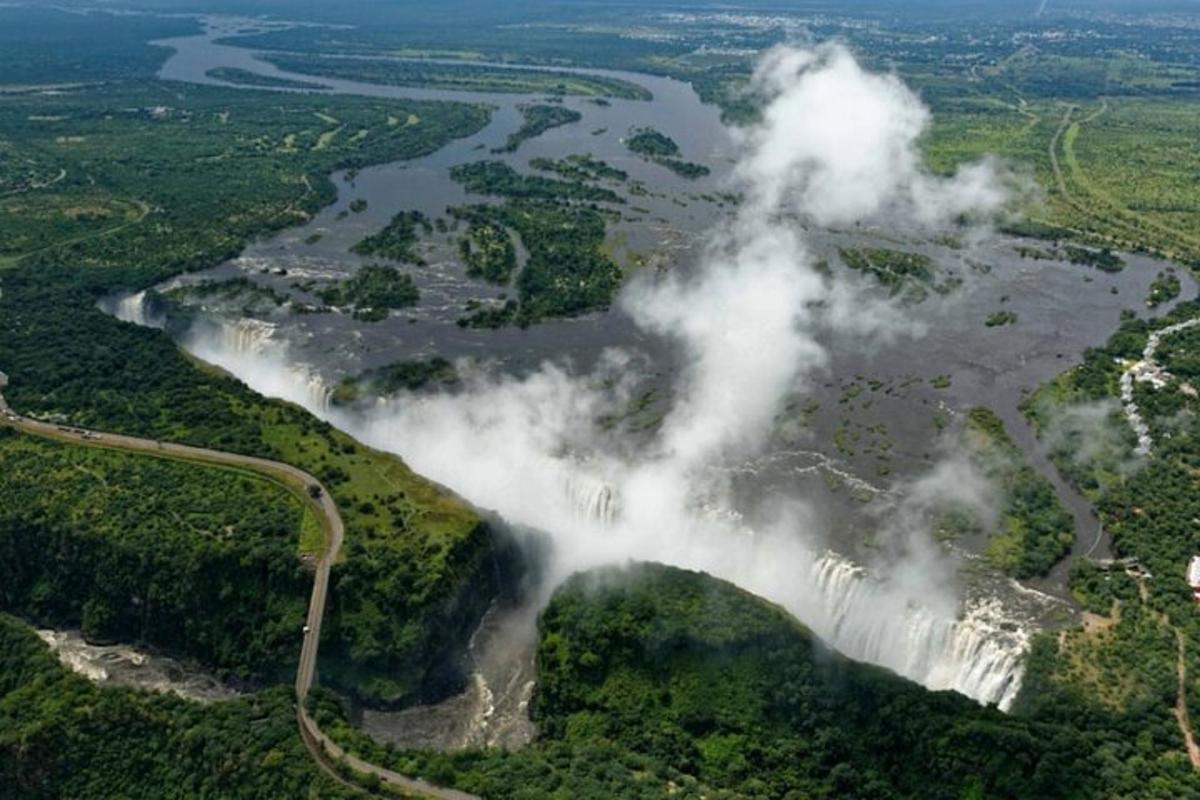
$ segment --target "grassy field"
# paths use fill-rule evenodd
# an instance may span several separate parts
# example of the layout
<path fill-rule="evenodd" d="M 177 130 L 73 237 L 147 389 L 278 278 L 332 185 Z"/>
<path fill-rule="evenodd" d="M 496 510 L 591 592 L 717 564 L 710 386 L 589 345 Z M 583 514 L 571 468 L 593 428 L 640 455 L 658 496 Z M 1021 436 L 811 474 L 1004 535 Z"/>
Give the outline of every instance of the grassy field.
<path fill-rule="evenodd" d="M 1149 252 L 1190 265 L 1200 263 L 1200 185 L 1195 181 L 1200 157 L 1189 144 L 1200 137 L 1200 104 L 1188 99 L 1150 99 L 1118 97 L 1095 101 L 1042 101 L 1026 104 L 1008 104 L 996 98 L 950 103 L 936 111 L 933 128 L 925 143 L 926 160 L 936 169 L 947 173 L 965 161 L 994 153 L 1028 174 L 1039 189 L 1025 210 L 1032 220 L 1062 229 L 1060 234 L 1102 246 Z"/>
<path fill-rule="evenodd" d="M 319 57 L 297 54 L 273 54 L 261 56 L 265 60 L 284 71 L 313 76 L 344 79 L 391 85 L 462 91 L 586 96 L 647 100 L 652 99 L 649 91 L 635 84 L 617 79 L 543 70 L 516 69 L 469 63 L 453 64 L 396 60 L 371 60 Z"/>

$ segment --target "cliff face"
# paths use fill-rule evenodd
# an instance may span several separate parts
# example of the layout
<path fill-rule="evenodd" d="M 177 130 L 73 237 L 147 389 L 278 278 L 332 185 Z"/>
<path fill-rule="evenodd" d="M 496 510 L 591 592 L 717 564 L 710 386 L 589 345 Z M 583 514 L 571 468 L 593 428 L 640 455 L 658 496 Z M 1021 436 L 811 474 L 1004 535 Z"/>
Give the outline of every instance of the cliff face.
<path fill-rule="evenodd" d="M 417 702 L 432 703 L 462 690 L 466 676 L 466 657 L 469 641 L 490 605 L 513 587 L 520 573 L 519 556 L 503 525 L 476 517 L 439 553 L 423 562 L 389 567 L 361 558 L 335 567 L 331 596 L 331 615 L 321 652 L 320 682 L 352 697 L 357 702 L 378 709 L 398 708 Z M 384 593 L 363 591 L 364 565 L 406 577 Z M 371 630 L 363 629 L 366 621 L 372 623 Z"/>

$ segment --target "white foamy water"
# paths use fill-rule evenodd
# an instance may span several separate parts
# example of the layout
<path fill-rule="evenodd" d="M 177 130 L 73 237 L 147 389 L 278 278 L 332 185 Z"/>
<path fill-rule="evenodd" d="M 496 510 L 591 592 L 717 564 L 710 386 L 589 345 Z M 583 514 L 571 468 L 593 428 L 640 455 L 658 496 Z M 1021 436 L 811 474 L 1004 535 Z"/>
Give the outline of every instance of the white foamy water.
<path fill-rule="evenodd" d="M 94 645 L 87 642 L 78 631 L 39 630 L 38 635 L 57 656 L 64 666 L 96 683 L 145 689 L 160 692 L 170 692 L 190 700 L 205 702 L 233 699 L 238 696 L 238 692 L 198 669 L 190 668 L 171 658 L 151 655 L 126 645 Z"/>
<path fill-rule="evenodd" d="M 659 279 L 647 275 L 630 283 L 620 301 L 638 331 L 676 344 L 680 359 L 670 407 L 652 441 L 625 454 L 593 422 L 627 405 L 629 362 L 616 355 L 584 381 L 551 362 L 529 376 L 469 379 L 457 393 L 411 397 L 358 413 L 329 408 L 307 369 L 263 330 L 198 331 L 187 344 L 197 354 L 230 370 L 261 392 L 298 402 L 374 447 L 398 453 L 416 470 L 519 525 L 543 531 L 551 538 L 547 580 L 552 585 L 575 571 L 632 560 L 655 561 L 710 573 L 782 605 L 848 655 L 880 663 L 932 688 L 956 688 L 982 701 L 1008 703 L 1016 687 L 1024 642 L 991 625 L 983 607 L 961 599 L 953 561 L 930 541 L 927 523 L 902 507 L 880 526 L 881 551 L 870 575 L 825 556 L 826 540 L 835 539 L 802 496 L 776 498 L 749 509 L 734 508 L 720 470 L 768 449 L 771 428 L 786 398 L 803 392 L 831 363 L 824 335 L 836 334 L 862 346 L 921 334 L 925 327 L 902 307 L 863 292 L 857 282 L 826 279 L 808 248 L 803 219 L 828 227 L 865 222 L 937 230 L 964 216 L 996 214 L 1007 201 L 1007 183 L 992 161 L 966 165 L 950 178 L 923 172 L 919 143 L 930 113 L 897 76 L 864 71 L 847 49 L 833 43 L 806 50 L 779 46 L 764 54 L 753 81 L 767 103 L 760 123 L 740 135 L 734 182 L 745 198 L 732 217 L 711 230 L 697 264 Z M 957 493 L 963 476 L 943 468 L 911 495 L 914 505 Z"/>
<path fill-rule="evenodd" d="M 939 614 L 913 601 L 890 607 L 889 591 L 861 568 L 835 554 L 827 552 L 814 563 L 813 576 L 825 605 L 823 615 L 815 615 L 809 623 L 817 633 L 835 648 L 852 658 L 885 666 L 934 690 L 952 689 L 984 703 L 994 703 L 1007 710 L 1019 691 L 1030 632 L 1006 610 L 998 599 L 967 601 L 960 617 Z"/>
<path fill-rule="evenodd" d="M 1008 611 L 998 599 L 947 602 L 942 586 L 916 585 L 875 574 L 834 553 L 812 550 L 804 519 L 786 519 L 766 529 L 751 528 L 736 514 L 650 464 L 613 465 L 600 460 L 578 461 L 564 454 L 507 447 L 488 424 L 447 426 L 438 421 L 441 414 L 484 413 L 413 396 L 400 403 L 381 402 L 363 417 L 329 406 L 324 384 L 306 367 L 288 364 L 285 343 L 275 340 L 270 325 L 254 320 L 229 325 L 217 335 L 191 336 L 187 345 L 195 354 L 228 370 L 262 393 L 295 402 L 374 447 L 398 453 L 413 468 L 511 521 L 550 533 L 553 544 L 551 583 L 581 569 L 633 560 L 655 561 L 714 574 L 781 605 L 838 651 L 857 660 L 882 665 L 933 690 L 952 689 L 979 701 L 1007 709 L 1019 691 L 1031 625 Z"/>
<path fill-rule="evenodd" d="M 135 293 L 104 301 L 100 304 L 102 309 L 108 313 L 123 321 L 147 327 L 162 328 L 166 320 L 160 315 L 153 313 L 149 310 L 145 291 Z"/>

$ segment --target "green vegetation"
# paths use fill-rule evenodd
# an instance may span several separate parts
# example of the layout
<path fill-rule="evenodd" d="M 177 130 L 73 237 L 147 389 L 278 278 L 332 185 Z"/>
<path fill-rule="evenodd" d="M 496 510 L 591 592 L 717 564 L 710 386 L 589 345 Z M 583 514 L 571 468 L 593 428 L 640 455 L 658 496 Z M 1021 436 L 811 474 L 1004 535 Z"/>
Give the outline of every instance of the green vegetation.
<path fill-rule="evenodd" d="M 298 559 L 299 534 L 311 512 L 285 489 L 251 473 L 40 440 L 0 426 L 0 551 L 0 559 L 13 566 L 0 587 L 0 607 L 53 627 L 80 627 L 90 640 L 146 642 L 201 661 L 239 679 L 287 681 L 294 670 L 311 578 Z"/>
<path fill-rule="evenodd" d="M 53 86 L 67 84 L 88 83 L 151 76 L 157 71 L 166 53 L 164 49 L 147 44 L 154 39 L 198 34 L 202 31 L 196 19 L 150 15 L 114 15 L 97 10 L 81 14 L 75 9 L 12 5 L 0 8 L 0 89 Z"/>
<path fill-rule="evenodd" d="M 582 115 L 578 112 L 559 105 L 525 104 L 518 107 L 524 120 L 520 128 L 508 137 L 504 146 L 493 149 L 493 153 L 514 153 L 524 141 L 534 138 L 551 129 L 574 123 L 582 119 Z"/>
<path fill-rule="evenodd" d="M 321 679 L 371 703 L 396 702 L 414 697 L 456 674 L 447 662 L 468 637 L 492 590 L 491 533 L 464 504 L 414 475 L 398 459 L 368 449 L 292 405 L 265 399 L 223 374 L 199 368 L 164 333 L 121 323 L 98 310 L 90 286 L 109 287 L 119 271 L 18 270 L 6 272 L 0 301 L 0 360 L 12 380 L 5 397 L 22 413 L 60 418 L 74 424 L 274 458 L 305 468 L 322 479 L 341 509 L 348 531 L 343 560 L 333 567 L 330 615 L 322 632 Z"/>
<path fill-rule="evenodd" d="M 474 222 L 468 228 L 467 232 L 459 241 L 459 252 L 465 266 L 467 275 L 485 280 L 498 285 L 507 285 L 517 266 L 517 259 L 515 247 L 509 234 L 503 226 L 492 222 Z"/>
<path fill-rule="evenodd" d="M 620 269 L 604 251 L 605 225 L 603 217 L 590 208 L 521 201 L 512 201 L 502 206 L 480 205 L 450 210 L 453 216 L 468 222 L 471 226 L 491 224 L 515 230 L 530 255 L 516 279 L 520 309 L 508 305 L 481 309 L 483 316 L 466 317 L 466 327 L 492 327 L 512 319 L 523 326 L 552 317 L 575 315 L 607 307 L 623 281 Z"/>
<path fill-rule="evenodd" d="M 703 165 L 693 162 L 684 161 L 679 159 L 656 159 L 656 163 L 669 169 L 681 177 L 691 180 L 706 176 L 710 173 L 710 169 Z"/>
<path fill-rule="evenodd" d="M 1061 505 L 1051 483 L 1025 462 L 1024 455 L 1005 430 L 1003 422 L 987 407 L 975 407 L 968 413 L 963 432 L 964 445 L 972 460 L 1004 493 L 1002 515 L 987 546 L 987 556 L 995 566 L 1014 577 L 1023 579 L 1045 574 L 1069 552 L 1075 537 L 1073 518 Z"/>
<path fill-rule="evenodd" d="M 423 229 L 427 235 L 432 231 L 431 223 L 422 212 L 414 210 L 396 214 L 388 224 L 380 231 L 363 239 L 352 247 L 353 252 L 360 255 L 381 257 L 400 262 L 424 266 L 424 261 L 413 249 L 418 240 L 418 228 Z"/>
<path fill-rule="evenodd" d="M 0 94 L 0 137 L 10 158 L 0 160 L 1 182 L 20 189 L 0 199 L 0 330 L 0 363 L 12 380 L 5 396 L 20 412 L 100 429 L 280 459 L 320 476 L 341 508 L 348 528 L 343 560 L 334 566 L 320 665 L 321 680 L 370 703 L 395 703 L 443 690 L 457 677 L 456 658 L 493 593 L 492 535 L 468 507 L 411 473 L 398 459 L 369 450 L 290 404 L 266 400 L 229 377 L 196 364 L 164 333 L 122 323 L 99 310 L 97 300 L 117 293 L 142 290 L 183 271 L 211 266 L 238 253 L 249 239 L 307 219 L 335 197 L 330 171 L 422 155 L 484 126 L 490 113 L 480 106 L 275 93 L 146 82 L 122 82 L 53 94 Z M 17 581 L 11 562 L 0 570 L 0 584 Z M 116 210 L 109 216 L 76 213 L 76 209 Z M 218 655 L 195 652 L 196 659 L 211 663 Z M 51 183 L 27 177 L 64 175 Z M 340 135 L 341 128 L 368 134 Z M 221 653 L 236 645 L 222 640 Z M 284 602 L 274 594 L 263 603 Z"/>
<path fill-rule="evenodd" d="M 1018 320 L 1018 316 L 1015 312 L 1008 310 L 1002 310 L 990 314 L 986 319 L 984 324 L 988 327 L 1000 327 L 1015 324 Z"/>
<path fill-rule="evenodd" d="M 650 128 L 643 128 L 635 131 L 626 141 L 627 149 L 636 154 L 651 159 L 655 159 L 673 157 L 679 155 L 679 147 L 673 139 L 660 132 Z"/>
<path fill-rule="evenodd" d="M 530 166 L 537 170 L 557 173 L 561 177 L 570 181 L 588 181 L 609 180 L 623 183 L 628 177 L 627 173 L 587 154 L 574 154 L 561 159 L 536 158 L 530 161 Z"/>
<path fill-rule="evenodd" d="M 205 280 L 198 283 L 185 284 L 174 288 L 159 297 L 165 297 L 169 305 L 175 306 L 198 302 L 203 303 L 215 301 L 222 304 L 237 305 L 243 315 L 250 316 L 260 316 L 279 308 L 289 301 L 288 297 L 268 287 L 261 286 L 245 276 L 222 280 Z M 146 301 L 152 305 L 156 300 L 151 297 Z"/>
<path fill-rule="evenodd" d="M 514 322 L 524 326 L 554 317 L 568 316 L 606 308 L 622 282 L 621 270 L 604 248 L 606 229 L 603 213 L 586 202 L 623 202 L 614 191 L 575 179 L 567 181 L 520 174 L 501 161 L 482 161 L 453 167 L 450 175 L 472 192 L 499 195 L 510 199 L 504 205 L 480 205 L 448 209 L 452 218 L 466 222 L 469 230 L 458 246 L 469 275 L 505 286 L 517 265 L 516 250 L 507 231 L 515 232 L 529 255 L 516 280 L 518 299 L 495 303 L 471 302 L 458 325 L 471 328 L 497 328 Z M 595 170 L 591 162 L 580 160 L 574 167 Z"/>
<path fill-rule="evenodd" d="M 517 301 L 510 299 L 492 302 L 473 300 L 466 302 L 466 313 L 455 322 L 459 327 L 474 329 L 497 329 L 518 321 L 519 305 Z"/>
<path fill-rule="evenodd" d="M 40 800 L 69 797 L 156 797 L 177 796 L 255 800 L 266 797 L 319 797 L 328 800 L 359 797 L 319 772 L 297 734 L 291 689 L 280 687 L 235 700 L 204 705 L 171 696 L 121 688 L 101 688 L 63 668 L 27 625 L 0 614 L 0 783 L 6 796 Z"/>
<path fill-rule="evenodd" d="M 34 266 L 136 267 L 144 277 L 153 277 L 212 264 L 234 255 L 248 238 L 302 222 L 336 196 L 327 174 L 333 170 L 427 154 L 452 138 L 477 131 L 488 119 L 488 111 L 477 106 L 272 93 L 151 83 L 124 83 L 52 94 L 0 95 L 0 136 L 11 159 L 0 160 L 0 191 L 14 187 L 0 196 L 0 267 L 21 262 Z M 408 111 L 422 117 L 414 126 L 388 126 L 388 117 Z M 343 129 L 368 131 L 360 138 L 337 134 Z"/>
<path fill-rule="evenodd" d="M 441 357 L 434 357 L 429 359 L 398 362 L 381 367 L 367 370 L 357 375 L 343 379 L 334 390 L 330 401 L 335 405 L 349 405 L 368 392 L 385 396 L 401 391 L 415 391 L 427 388 L 447 389 L 456 386 L 459 381 L 457 371 L 452 363 Z"/>
<path fill-rule="evenodd" d="M 726 583 L 698 574 L 654 564 L 577 575 L 559 589 L 540 619 L 539 680 L 533 707 L 540 739 L 520 753 L 475 751 L 446 755 L 400 752 L 373 743 L 340 720 L 337 707 L 318 700 L 322 728 L 355 751 L 488 797 L 554 796 L 555 787 L 567 785 L 573 797 L 752 797 L 1025 798 L 1085 797 L 1094 783 L 1079 736 L 1066 728 L 1011 718 L 950 692 L 931 693 L 885 670 L 853 662 L 827 649 L 782 610 Z M 936 778 L 927 771 L 930 763 L 938 763 Z"/>
<path fill-rule="evenodd" d="M 356 213 L 360 213 L 364 211 L 368 208 L 368 201 L 364 198 L 356 198 L 350 202 L 348 207 L 351 212 Z"/>
<path fill-rule="evenodd" d="M 1156 360 L 1169 373 L 1180 381 L 1189 385 L 1200 380 L 1200 333 L 1194 327 L 1176 332 L 1162 340 L 1156 353 Z M 1186 390 L 1182 385 L 1177 388 L 1186 395 Z M 1162 409 L 1166 414 L 1171 412 L 1167 409 Z"/>
<path fill-rule="evenodd" d="M 509 165 L 500 161 L 478 161 L 453 167 L 450 172 L 452 178 L 463 184 L 467 192 L 533 200 L 556 201 L 573 201 L 623 203 L 621 197 L 610 189 L 592 186 L 579 181 L 565 181 L 536 176 L 529 176 L 518 173 Z"/>
<path fill-rule="evenodd" d="M 319 90 L 325 88 L 322 84 L 264 75 L 240 68 L 228 67 L 218 67 L 209 70 L 205 73 L 207 77 L 233 84 L 263 88 L 279 88 L 301 90 Z"/>
<path fill-rule="evenodd" d="M 1121 271 L 1124 267 L 1124 260 L 1115 255 L 1107 247 L 1096 250 L 1072 245 L 1065 245 L 1063 250 L 1068 260 L 1073 263 L 1090 266 L 1105 272 L 1114 273 Z"/>
<path fill-rule="evenodd" d="M 391 266 L 371 264 L 361 267 L 352 277 L 335 283 L 317 292 L 322 301 L 332 306 L 353 308 L 354 319 L 371 322 L 380 321 L 388 317 L 389 311 L 415 305 L 419 299 L 419 292 L 411 276 Z"/>
<path fill-rule="evenodd" d="M 705 166 L 675 158 L 679 153 L 679 147 L 673 139 L 651 128 L 643 128 L 635 131 L 626 141 L 626 145 L 631 152 L 667 168 L 684 178 L 695 179 L 709 174 L 710 170 Z"/>
<path fill-rule="evenodd" d="M 261 57 L 284 71 L 310 75 L 392 85 L 461 91 L 594 96 L 641 100 L 652 100 L 650 92 L 632 83 L 610 78 L 544 70 L 515 69 L 483 64 L 453 64 L 416 61 L 371 60 L 273 53 Z"/>
<path fill-rule="evenodd" d="M 1147 299 L 1147 305 L 1152 308 L 1176 299 L 1181 294 L 1182 288 L 1181 282 L 1173 267 L 1159 272 L 1151 284 Z"/>
<path fill-rule="evenodd" d="M 1200 193 L 1191 179 L 1200 162 L 1184 143 L 1200 135 L 1194 100 L 1118 96 L 1111 86 L 1106 100 L 1041 100 L 1011 104 L 999 97 L 947 100 L 935 106 L 934 127 L 925 150 L 934 167 L 946 168 L 986 153 L 998 154 L 1032 167 L 1047 196 L 1044 206 L 1028 208 L 1028 231 L 1049 239 L 1074 239 L 1089 246 L 1074 256 L 1098 268 L 1114 272 L 1122 265 L 1111 249 L 1148 252 L 1194 265 L 1200 257 L 1200 238 L 1194 233 L 1200 214 Z"/>
<path fill-rule="evenodd" d="M 1105 531 L 1111 535 L 1116 556 L 1137 558 L 1151 577 L 1109 572 L 1086 562 L 1072 571 L 1071 588 L 1082 605 L 1098 617 L 1099 624 L 1040 640 L 1031 654 L 1023 694 L 1025 711 L 1079 725 L 1091 741 L 1109 783 L 1128 796 L 1142 793 L 1135 786 L 1156 786 L 1146 797 L 1181 797 L 1196 793 L 1195 777 L 1182 754 L 1181 723 L 1173 710 L 1181 706 L 1191 720 L 1200 719 L 1200 702 L 1192 676 L 1200 673 L 1200 622 L 1185 577 L 1186 563 L 1200 548 L 1193 521 L 1200 513 L 1194 488 L 1200 430 L 1195 399 L 1175 380 L 1158 390 L 1145 383 L 1135 386 L 1135 399 L 1154 439 L 1153 456 L 1143 461 L 1132 458 L 1133 434 L 1116 404 L 1119 377 L 1128 363 L 1139 357 L 1151 331 L 1198 315 L 1198 304 L 1187 301 L 1162 318 L 1146 322 L 1129 315 L 1104 347 L 1087 351 L 1081 363 L 1038 390 L 1023 407 L 1047 442 L 1058 468 L 1093 500 Z M 1171 368 L 1172 349 L 1195 354 L 1200 343 L 1191 329 L 1163 339 L 1159 362 Z"/>
<path fill-rule="evenodd" d="M 931 258 L 926 255 L 883 248 L 840 248 L 839 254 L 844 264 L 851 269 L 870 275 L 893 296 L 902 296 L 906 302 L 919 303 L 926 299 L 930 289 L 939 294 L 949 294 L 961 284 L 961 280 L 952 275 L 938 284 L 936 266 Z"/>

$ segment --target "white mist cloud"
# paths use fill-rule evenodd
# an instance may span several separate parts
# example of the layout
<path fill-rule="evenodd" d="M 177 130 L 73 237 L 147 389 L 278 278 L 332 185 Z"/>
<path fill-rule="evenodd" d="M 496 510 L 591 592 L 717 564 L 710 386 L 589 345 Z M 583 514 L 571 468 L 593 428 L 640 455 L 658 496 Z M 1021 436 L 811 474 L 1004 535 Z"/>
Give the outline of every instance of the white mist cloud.
<path fill-rule="evenodd" d="M 699 266 L 689 273 L 634 281 L 621 299 L 639 328 L 675 341 L 684 360 L 658 437 L 648 447 L 613 447 L 593 424 L 601 414 L 621 409 L 628 384 L 636 377 L 630 363 L 611 358 L 592 376 L 577 377 L 561 365 L 547 364 L 530 377 L 477 380 L 455 395 L 405 397 L 363 415 L 323 412 L 370 444 L 402 455 L 413 468 L 513 522 L 546 531 L 553 541 L 552 581 L 575 570 L 638 558 L 709 571 L 780 603 L 848 654 L 881 663 L 936 688 L 957 688 L 985 700 L 1006 699 L 1013 666 L 1012 654 L 985 642 L 959 643 L 958 598 L 936 551 L 918 543 L 925 523 L 917 513 L 896 514 L 884 533 L 904 542 L 891 573 L 905 578 L 868 582 L 843 562 L 825 557 L 817 518 L 798 496 L 768 514 L 759 508 L 753 528 L 731 509 L 720 466 L 761 451 L 784 399 L 802 392 L 829 364 L 822 334 L 854 337 L 864 345 L 921 330 L 897 307 L 861 294 L 849 284 L 828 280 L 815 269 L 796 215 L 824 224 L 843 224 L 881 216 L 909 225 L 935 225 L 963 212 L 989 213 L 1001 207 L 1005 194 L 989 164 L 975 165 L 949 180 L 922 171 L 916 145 L 930 114 L 896 76 L 867 73 L 840 45 L 808 50 L 777 48 L 766 55 L 754 78 L 769 102 L 761 122 L 745 133 L 735 179 L 746 200 L 730 223 L 713 234 Z M 265 386 L 265 370 L 211 351 L 203 352 L 256 386 Z M 918 506 L 952 483 L 937 475 L 909 489 Z M 289 397 L 305 403 L 301 389 Z"/>
<path fill-rule="evenodd" d="M 1057 406 L 1048 404 L 1040 408 L 1044 422 L 1041 436 L 1049 451 L 1067 453 L 1074 464 L 1088 469 L 1098 467 L 1123 475 L 1133 474 L 1144 466 L 1145 460 L 1135 455 L 1136 438 L 1126 418 L 1121 404 L 1115 398 Z"/>
<path fill-rule="evenodd" d="M 824 225 L 838 225 L 873 219 L 886 212 L 892 222 L 905 215 L 925 225 L 942 223 L 964 213 L 996 213 L 1003 207 L 1009 195 L 995 161 L 988 160 L 963 167 L 952 179 L 933 176 L 922 169 L 918 141 L 928 128 L 931 113 L 897 75 L 866 72 L 845 47 L 830 43 L 813 49 L 775 48 L 765 53 L 754 75 L 753 87 L 769 101 L 761 123 L 746 134 L 747 155 L 739 165 L 739 175 L 752 186 L 762 210 L 793 211 Z"/>

